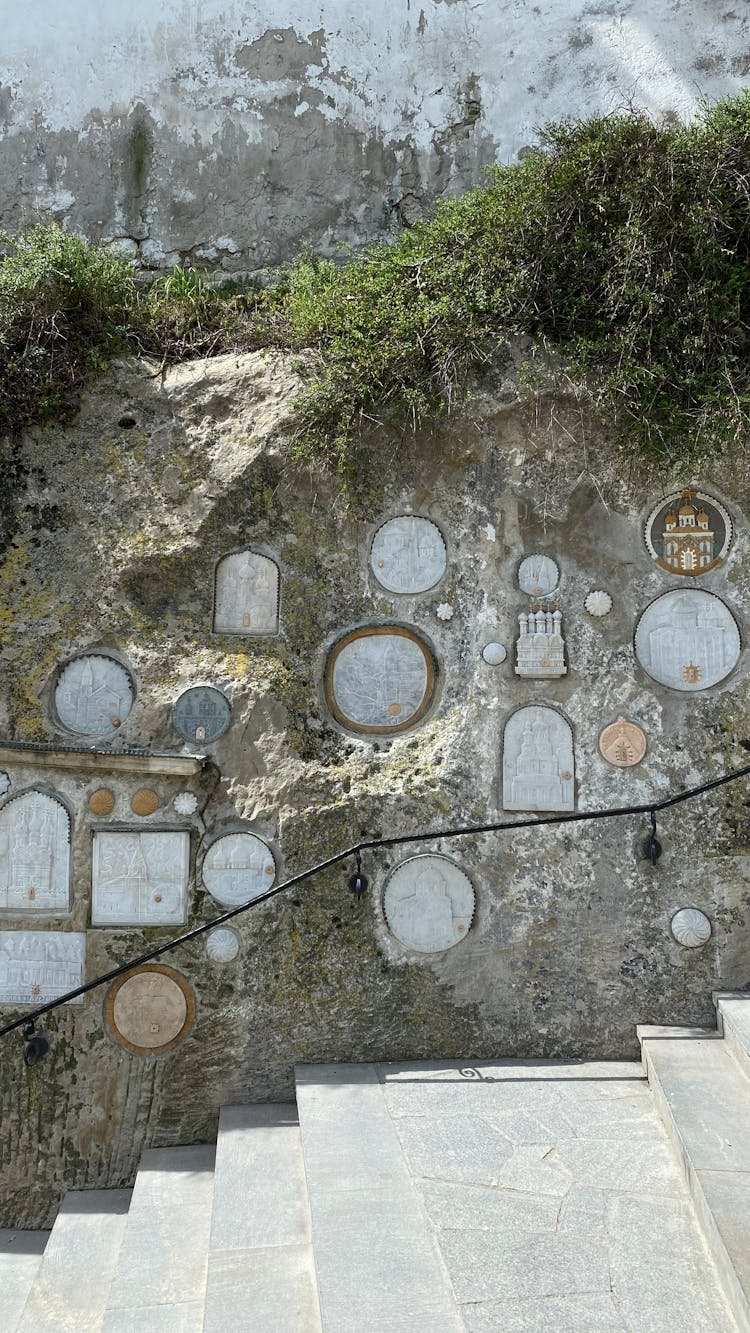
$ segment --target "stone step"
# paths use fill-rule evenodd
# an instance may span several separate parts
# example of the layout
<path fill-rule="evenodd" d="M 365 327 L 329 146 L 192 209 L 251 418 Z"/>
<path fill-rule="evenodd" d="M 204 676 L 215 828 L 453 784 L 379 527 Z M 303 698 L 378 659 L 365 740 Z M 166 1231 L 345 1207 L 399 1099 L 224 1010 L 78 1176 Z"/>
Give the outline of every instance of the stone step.
<path fill-rule="evenodd" d="M 17 1333 L 73 1333 L 101 1329 L 111 1281 L 119 1253 L 131 1194 L 131 1190 L 94 1190 L 70 1192 L 66 1195 L 56 1218 L 37 1273 L 18 1323 Z"/>
<path fill-rule="evenodd" d="M 350 1333 L 354 1330 L 384 1333 L 465 1333 L 434 1236 L 426 1220 L 392 1120 L 386 1106 L 377 1072 L 371 1065 L 300 1066 L 296 1071 L 296 1093 L 309 1198 L 322 1327 L 325 1333 Z"/>
<path fill-rule="evenodd" d="M 637 1030 L 641 1046 L 643 1063 L 663 1119 L 671 1137 L 694 1200 L 703 1231 L 739 1328 L 750 1331 L 750 1082 L 719 1033 L 703 1029 L 639 1026 Z"/>
<path fill-rule="evenodd" d="M 102 1326 L 105 1333 L 197 1333 L 201 1333 L 205 1298 L 215 1151 L 213 1146 L 145 1150 L 138 1171 Z"/>
<path fill-rule="evenodd" d="M 256 1330 L 263 1333 L 320 1333 L 320 1318 L 311 1241 L 310 1219 L 297 1110 L 293 1104 L 230 1106 L 222 1109 L 217 1143 L 205 1312 L 204 1333 L 235 1333 L 239 1330 Z"/>
<path fill-rule="evenodd" d="M 723 1036 L 729 1048 L 745 1074 L 750 1080 L 750 993 L 735 993 L 715 992 L 713 997 L 717 1012 L 717 1021 L 719 1033 Z"/>
<path fill-rule="evenodd" d="M 8 1229 L 0 1229 L 0 1329 L 5 1333 L 16 1333 L 20 1316 L 41 1263 L 44 1250 L 50 1233 L 46 1231 L 23 1231 Z"/>

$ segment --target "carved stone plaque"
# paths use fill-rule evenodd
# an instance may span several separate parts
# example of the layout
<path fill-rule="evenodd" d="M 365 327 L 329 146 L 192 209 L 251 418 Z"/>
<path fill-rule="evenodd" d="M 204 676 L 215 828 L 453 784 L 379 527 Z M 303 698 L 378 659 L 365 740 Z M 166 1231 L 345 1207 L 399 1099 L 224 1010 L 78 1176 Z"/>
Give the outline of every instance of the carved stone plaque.
<path fill-rule="evenodd" d="M 566 719 L 555 710 L 543 705 L 529 705 L 512 714 L 505 725 L 503 747 L 503 808 L 507 810 L 540 811 L 565 811 L 574 809 L 574 762 L 572 730 Z"/>
<path fill-rule="evenodd" d="M 225 695 L 219 690 L 210 686 L 196 686 L 185 691 L 176 701 L 173 710 L 173 719 L 176 728 L 186 741 L 200 744 L 212 742 L 217 739 L 227 730 L 231 717 L 231 707 Z"/>
<path fill-rule="evenodd" d="M 108 788 L 102 787 L 95 790 L 90 796 L 88 800 L 88 804 L 90 811 L 98 816 L 105 816 L 111 813 L 114 809 L 116 801 L 114 793 Z"/>
<path fill-rule="evenodd" d="M 660 683 L 676 690 L 691 692 L 707 689 L 723 680 L 737 664 L 741 648 L 739 629 L 730 610 L 721 599 L 705 591 L 693 588 L 682 591 L 674 590 L 661 595 L 645 609 L 637 625 L 635 637 L 635 651 L 637 659 L 649 675 Z"/>
<path fill-rule="evenodd" d="M 224 907 L 229 908 L 251 901 L 273 885 L 276 869 L 273 853 L 267 844 L 254 834 L 238 832 L 220 836 L 209 846 L 203 861 L 202 876 L 205 887 L 218 904 Z"/>
<path fill-rule="evenodd" d="M 437 953 L 448 949 L 464 938 L 470 927 L 475 909 L 475 896 L 473 886 L 467 875 L 450 858 L 437 854 L 425 854 L 411 857 L 394 868 L 389 874 L 384 888 L 383 907 L 389 929 L 405 948 L 424 953 Z"/>
<path fill-rule="evenodd" d="M 189 866 L 189 835 L 187 831 L 121 831 L 97 830 L 94 834 L 92 872 L 92 925 L 179 925 L 185 922 Z"/>
<path fill-rule="evenodd" d="M 567 673 L 565 661 L 565 643 L 562 632 L 562 615 L 559 609 L 546 602 L 540 602 L 519 615 L 519 637 L 517 641 L 517 660 L 515 671 L 519 676 L 535 679 L 557 678 Z"/>
<path fill-rule="evenodd" d="M 413 633 L 394 625 L 360 630 L 348 635 L 335 646 L 329 658 L 326 671 L 326 697 L 334 717 L 347 728 L 364 733 L 395 734 L 420 720 L 429 707 L 434 693 L 435 673 L 431 655 L 426 645 Z"/>
<path fill-rule="evenodd" d="M 519 565 L 517 576 L 519 586 L 523 592 L 534 598 L 546 597 L 553 593 L 558 586 L 559 580 L 559 569 L 555 561 L 550 556 L 539 554 L 533 554 L 524 558 Z"/>
<path fill-rule="evenodd" d="M 447 559 L 445 542 L 439 529 L 432 521 L 419 516 L 403 515 L 390 520 L 378 528 L 372 543 L 369 563 L 378 582 L 389 591 L 405 594 L 421 593 L 434 587 L 441 579 L 445 571 Z"/>
<path fill-rule="evenodd" d="M 58 998 L 67 992 L 85 984 L 85 932 L 3 931 L 0 935 L 0 1004 L 24 1004 L 39 1005 Z M 81 1004 L 84 997 L 78 997 L 70 1004 Z"/>
<path fill-rule="evenodd" d="M 214 633 L 256 635 L 270 635 L 278 633 L 279 616 L 280 570 L 273 560 L 260 554 L 246 550 L 225 556 L 217 565 L 215 580 Z"/>
<path fill-rule="evenodd" d="M 68 731 L 87 736 L 104 736 L 119 728 L 127 718 L 132 708 L 135 693 L 132 678 L 127 670 L 113 658 L 99 654 L 88 654 L 72 660 L 61 670 L 55 690 L 55 707 L 59 721 Z"/>
<path fill-rule="evenodd" d="M 630 767 L 639 764 L 646 754 L 647 744 L 645 732 L 636 724 L 620 715 L 617 720 L 603 730 L 599 738 L 599 746 L 602 756 L 611 764 L 618 767 Z"/>
<path fill-rule="evenodd" d="M 718 566 L 724 559 L 731 544 L 733 528 L 731 519 L 726 509 L 715 499 L 697 490 L 687 489 L 664 498 L 650 514 L 645 527 L 645 539 L 648 550 L 657 563 L 670 573 L 686 577 L 697 577 Z"/>
<path fill-rule="evenodd" d="M 172 968 L 158 964 L 147 964 L 114 982 L 107 998 L 106 1009 L 108 1022 L 113 1034 L 120 1044 L 133 1053 L 147 1055 L 162 1054 L 171 1049 L 186 1036 L 193 1024 L 195 1013 L 195 1002 L 187 980 Z"/>
<path fill-rule="evenodd" d="M 0 911 L 35 911 L 58 914 L 70 911 L 70 818 L 63 804 L 46 793 L 34 790 L 26 792 L 7 801 L 0 811 Z"/>
<path fill-rule="evenodd" d="M 689 907 L 678 910 L 671 919 L 671 929 L 673 936 L 684 948 L 698 948 L 707 943 L 712 933 L 712 927 L 709 918 L 699 909 Z"/>

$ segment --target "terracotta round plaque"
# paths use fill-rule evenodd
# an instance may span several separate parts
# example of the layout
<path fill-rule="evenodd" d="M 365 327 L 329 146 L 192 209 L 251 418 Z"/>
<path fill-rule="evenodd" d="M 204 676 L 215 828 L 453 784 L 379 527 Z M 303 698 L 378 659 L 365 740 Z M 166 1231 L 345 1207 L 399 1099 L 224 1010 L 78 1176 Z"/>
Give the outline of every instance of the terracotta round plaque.
<path fill-rule="evenodd" d="M 93 792 L 89 798 L 88 803 L 89 808 L 95 815 L 104 816 L 110 814 L 114 808 L 115 804 L 115 797 L 112 790 L 102 787 Z"/>
<path fill-rule="evenodd" d="M 604 729 L 599 738 L 600 752 L 607 762 L 618 767 L 631 767 L 640 763 L 646 753 L 647 742 L 645 733 L 640 727 L 623 716 L 619 716 L 616 721 Z"/>
<path fill-rule="evenodd" d="M 133 796 L 131 802 L 131 808 L 135 814 L 144 817 L 154 813 L 158 808 L 160 804 L 160 799 L 157 793 L 152 789 L 144 787 L 138 790 Z"/>
<path fill-rule="evenodd" d="M 170 1050 L 187 1035 L 193 1025 L 195 1014 L 195 1000 L 185 977 L 167 965 L 147 964 L 117 980 L 108 993 L 106 1004 L 106 1017 L 111 1030 L 118 1042 L 131 1052 L 146 1055 L 162 1054 Z"/>

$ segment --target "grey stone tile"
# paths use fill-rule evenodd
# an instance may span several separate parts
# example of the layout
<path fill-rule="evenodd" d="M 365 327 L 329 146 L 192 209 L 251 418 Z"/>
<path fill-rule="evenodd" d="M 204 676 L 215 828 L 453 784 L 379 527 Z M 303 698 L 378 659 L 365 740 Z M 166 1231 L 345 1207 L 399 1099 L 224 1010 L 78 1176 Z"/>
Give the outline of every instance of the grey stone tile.
<path fill-rule="evenodd" d="M 203 1323 L 203 1301 L 141 1307 L 136 1310 L 107 1311 L 102 1328 L 102 1333 L 202 1333 Z M 76 1332 L 83 1333 L 83 1329 Z"/>
<path fill-rule="evenodd" d="M 535 1194 L 545 1194 L 560 1198 L 567 1193 L 573 1181 L 573 1172 L 561 1161 L 559 1148 L 554 1145 L 522 1145 L 515 1149 L 511 1158 L 505 1162 L 499 1174 L 497 1183 L 503 1189 Z"/>
<path fill-rule="evenodd" d="M 560 1207 L 558 1229 L 561 1233 L 592 1236 L 599 1236 L 604 1232 L 606 1221 L 606 1196 L 603 1191 L 587 1188 L 572 1188 L 564 1198 Z"/>
<path fill-rule="evenodd" d="M 269 1104 L 260 1106 L 233 1106 L 222 1109 L 217 1142 L 210 1243 L 211 1251 L 248 1249 L 299 1243 L 310 1240 L 309 1212 L 300 1138 L 295 1106 Z"/>
<path fill-rule="evenodd" d="M 609 1295 L 577 1295 L 570 1298 L 551 1297 L 511 1304 L 492 1302 L 460 1307 L 468 1333 L 629 1333 Z"/>
<path fill-rule="evenodd" d="M 651 1140 L 639 1141 L 623 1137 L 619 1140 L 583 1139 L 560 1144 L 556 1151 L 561 1166 L 567 1168 L 580 1186 L 609 1190 L 651 1193 L 683 1197 L 684 1185 L 676 1160 L 664 1134 Z"/>
<path fill-rule="evenodd" d="M 510 1158 L 513 1150 L 509 1140 L 485 1120 L 475 1116 L 430 1117 L 401 1118 L 395 1122 L 407 1162 L 415 1175 L 453 1181 L 493 1185 L 497 1183 L 503 1163 Z"/>
<path fill-rule="evenodd" d="M 534 1102 L 534 1110 L 516 1108 L 508 1109 L 501 1100 L 497 1109 L 487 1111 L 486 1118 L 500 1130 L 514 1145 L 535 1144 L 544 1144 L 548 1146 L 562 1140 L 576 1138 L 575 1118 L 570 1112 L 566 1113 L 560 1101 L 537 1107 Z"/>
<path fill-rule="evenodd" d="M 41 1264 L 18 1325 L 17 1333 L 51 1333 L 99 1328 L 105 1310 L 112 1277 L 118 1257 L 131 1195 L 131 1190 L 93 1190 L 72 1192 L 66 1195 L 54 1224 Z"/>
<path fill-rule="evenodd" d="M 50 1233 L 46 1231 L 26 1232 L 9 1229 L 0 1229 L 0 1330 L 15 1330 L 17 1321 L 24 1306 L 41 1263 L 42 1255 Z"/>
<path fill-rule="evenodd" d="M 748 1082 L 723 1042 L 712 1037 L 696 1038 L 687 1035 L 681 1038 L 645 1037 L 644 1049 L 661 1087 L 679 1135 L 695 1168 L 699 1170 L 750 1171 L 750 1116 L 748 1108 Z"/>
<path fill-rule="evenodd" d="M 304 1244 L 269 1248 L 218 1252 L 209 1256 L 206 1304 L 203 1333 L 320 1333 L 321 1326 L 311 1246 Z"/>
<path fill-rule="evenodd" d="M 521 1193 L 493 1188 L 428 1180 L 422 1180 L 419 1186 L 426 1210 L 434 1226 L 438 1228 L 552 1232 L 556 1229 L 559 1201 L 556 1197 Z"/>
<path fill-rule="evenodd" d="M 571 1296 L 583 1293 L 608 1295 L 610 1290 L 609 1266 L 605 1247 L 589 1241 L 582 1246 L 579 1238 L 556 1235 L 527 1235 L 514 1238 L 506 1233 L 444 1230 L 440 1235 L 442 1249 L 456 1298 L 462 1306 L 465 1302 L 538 1300 L 547 1296 Z"/>
<path fill-rule="evenodd" d="M 714 1219 L 739 1283 L 745 1295 L 746 1302 L 750 1305 L 750 1173 L 699 1171 L 697 1175 L 707 1205 Z"/>

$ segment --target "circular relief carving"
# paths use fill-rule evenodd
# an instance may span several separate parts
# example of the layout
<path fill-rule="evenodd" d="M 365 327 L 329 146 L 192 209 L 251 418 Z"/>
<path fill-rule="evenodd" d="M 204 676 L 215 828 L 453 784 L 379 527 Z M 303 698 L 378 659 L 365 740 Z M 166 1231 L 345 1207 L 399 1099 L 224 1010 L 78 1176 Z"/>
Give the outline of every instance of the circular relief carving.
<path fill-rule="evenodd" d="M 674 590 L 663 594 L 646 607 L 639 620 L 635 635 L 635 651 L 637 659 L 649 675 L 658 682 L 676 690 L 692 692 L 709 688 L 723 680 L 737 664 L 741 648 L 739 629 L 731 611 L 719 597 L 705 591 L 691 588 L 682 591 Z"/>
<path fill-rule="evenodd" d="M 347 729 L 362 733 L 396 734 L 417 723 L 426 713 L 434 697 L 435 671 L 432 655 L 426 645 L 415 633 L 396 626 L 385 626 L 359 630 L 347 635 L 335 645 L 328 659 L 325 678 L 326 699 L 333 715 Z"/>
<path fill-rule="evenodd" d="M 110 814 L 113 810 L 115 806 L 115 795 L 110 789 L 103 787 L 93 792 L 88 799 L 88 805 L 91 812 L 98 816 L 105 816 Z"/>
<path fill-rule="evenodd" d="M 671 919 L 671 931 L 676 941 L 683 946 L 689 948 L 698 948 L 707 943 L 712 933 L 711 923 L 706 915 L 698 909 L 690 907 L 678 910 Z"/>
<path fill-rule="evenodd" d="M 584 607 L 587 613 L 593 617 L 602 617 L 607 615 L 611 611 L 613 603 L 610 594 L 601 589 L 595 589 L 588 593 L 584 602 Z"/>
<path fill-rule="evenodd" d="M 517 576 L 520 589 L 529 595 L 536 598 L 550 595 L 558 586 L 560 576 L 558 566 L 552 557 L 541 554 L 533 554 L 524 558 L 519 565 Z"/>
<path fill-rule="evenodd" d="M 490 665 L 498 665 L 503 663 L 507 657 L 507 651 L 504 645 L 498 642 L 491 642 L 486 644 L 482 651 L 482 657 L 485 662 Z"/>
<path fill-rule="evenodd" d="M 649 552 L 658 565 L 670 573 L 686 577 L 697 577 L 716 567 L 724 560 L 732 541 L 733 527 L 729 513 L 716 499 L 698 490 L 686 489 L 663 498 L 649 516 L 645 525 L 644 537 Z"/>
<path fill-rule="evenodd" d="M 206 936 L 205 952 L 208 958 L 215 962 L 226 963 L 233 961 L 238 955 L 240 947 L 239 937 L 234 930 L 228 927 L 218 927 Z"/>
<path fill-rule="evenodd" d="M 231 707 L 225 695 L 213 686 L 196 686 L 184 691 L 176 701 L 173 710 L 173 720 L 176 728 L 187 742 L 209 743 L 217 739 L 227 730 L 231 717 Z"/>
<path fill-rule="evenodd" d="M 388 875 L 383 892 L 383 909 L 389 929 L 405 948 L 419 952 L 430 953 L 443 952 L 464 938 L 472 923 L 475 907 L 475 893 L 470 879 L 451 859 L 439 854 L 422 854 L 410 858 L 395 867 Z"/>
<path fill-rule="evenodd" d="M 144 787 L 135 792 L 131 800 L 131 808 L 135 814 L 144 817 L 152 814 L 159 808 L 160 802 L 160 798 L 155 790 Z"/>
<path fill-rule="evenodd" d="M 170 1050 L 187 1035 L 193 1025 L 195 1014 L 195 999 L 186 978 L 169 966 L 157 964 L 147 964 L 113 982 L 106 1001 L 106 1017 L 111 1030 L 118 1042 L 131 1052 L 144 1055 L 159 1055 Z"/>
<path fill-rule="evenodd" d="M 273 885 L 276 872 L 275 859 L 269 846 L 262 839 L 251 833 L 237 832 L 220 836 L 207 848 L 202 867 L 202 876 L 205 887 L 218 904 L 227 908 L 238 906 L 251 901 Z"/>
<path fill-rule="evenodd" d="M 131 675 L 117 660 L 102 654 L 88 654 L 72 659 L 60 672 L 55 689 L 54 698 L 55 709 L 60 723 L 71 732 L 85 736 L 104 736 L 119 728 L 127 718 L 133 706 L 135 691 Z"/>
<path fill-rule="evenodd" d="M 173 803 L 174 808 L 177 813 L 184 816 L 189 816 L 195 813 L 198 805 L 198 798 L 194 793 L 187 791 L 181 791 L 175 797 Z"/>
<path fill-rule="evenodd" d="M 604 729 L 599 738 L 600 752 L 606 761 L 617 767 L 630 767 L 639 764 L 646 754 L 647 742 L 645 733 L 640 727 L 623 716 L 619 716 L 616 721 Z"/>
<path fill-rule="evenodd" d="M 371 568 L 380 585 L 394 593 L 421 593 L 433 588 L 443 576 L 447 561 L 446 545 L 439 528 L 430 520 L 419 516 L 403 515 L 387 521 L 378 530 L 373 539 L 370 555 Z"/>

